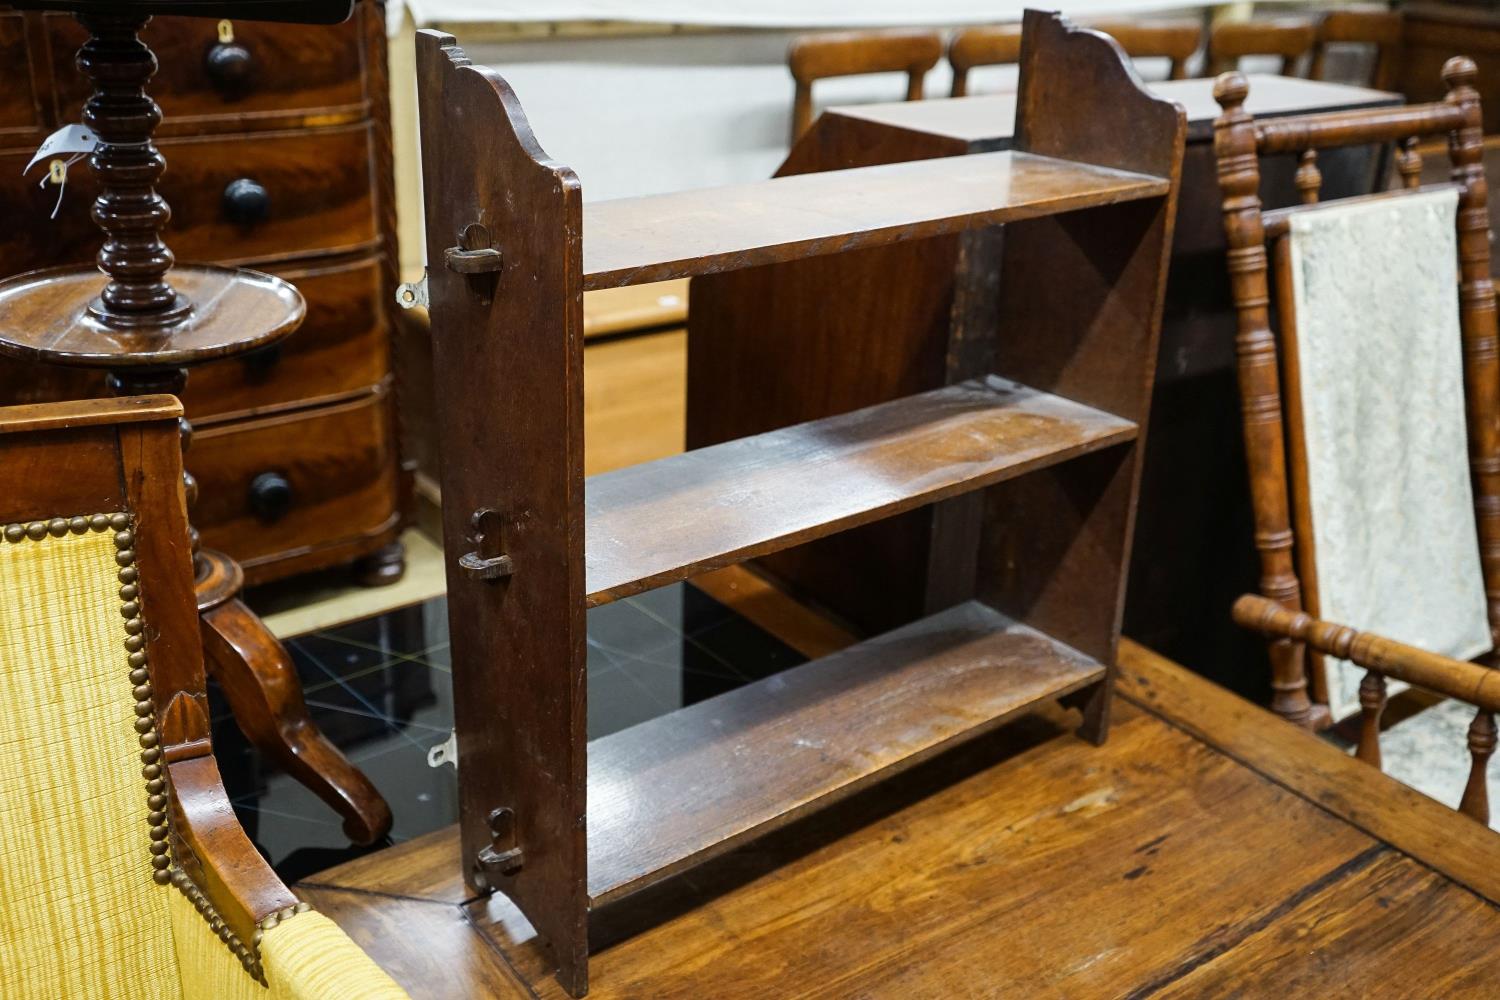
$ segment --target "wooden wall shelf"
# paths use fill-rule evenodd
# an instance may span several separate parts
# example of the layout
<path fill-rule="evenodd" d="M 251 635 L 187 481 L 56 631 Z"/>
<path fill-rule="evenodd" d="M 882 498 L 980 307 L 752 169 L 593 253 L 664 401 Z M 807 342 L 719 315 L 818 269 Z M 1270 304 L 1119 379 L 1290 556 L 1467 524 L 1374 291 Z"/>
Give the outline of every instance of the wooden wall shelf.
<path fill-rule="evenodd" d="M 588 786 L 589 892 L 592 906 L 613 902 L 914 765 L 959 740 L 976 737 L 1041 701 L 1060 697 L 1104 678 L 1105 666 L 977 602 L 967 602 L 842 651 L 590 743 Z"/>
<path fill-rule="evenodd" d="M 510 87 L 436 31 L 419 34 L 419 91 L 438 423 L 444 450 L 442 478 L 465 878 L 476 891 L 503 891 L 523 909 L 574 996 L 587 992 L 590 914 L 1045 702 L 1065 697 L 1084 712 L 1080 735 L 1097 743 L 1106 737 L 1124 580 L 1186 127 L 1181 108 L 1150 96 L 1113 43 L 1051 15 L 1027 13 L 1014 151 L 821 173 L 714 190 L 583 205 L 578 177 L 541 150 Z M 708 282 L 733 271 L 771 275 L 785 262 L 848 254 L 851 261 L 902 241 L 994 237 L 1004 225 L 998 301 L 986 320 L 949 344 L 944 387 L 874 400 L 872 404 L 584 480 L 582 291 L 691 275 Z M 922 508 L 933 508 L 934 590 L 922 616 L 848 649 L 591 744 L 587 740 L 586 608 Z M 894 284 L 866 293 L 897 297 L 909 291 Z"/>
<path fill-rule="evenodd" d="M 632 285 L 756 266 L 953 233 L 962 230 L 1167 194 L 1168 182 L 1161 178 L 1014 151 L 1002 151 L 775 178 L 755 183 L 591 203 L 584 208 L 584 290 Z"/>
<path fill-rule="evenodd" d="M 1109 446 L 1136 439 L 1137 426 L 1126 419 L 992 376 L 591 477 L 586 484 L 586 563 L 589 606 L 595 606 L 966 492 Z"/>

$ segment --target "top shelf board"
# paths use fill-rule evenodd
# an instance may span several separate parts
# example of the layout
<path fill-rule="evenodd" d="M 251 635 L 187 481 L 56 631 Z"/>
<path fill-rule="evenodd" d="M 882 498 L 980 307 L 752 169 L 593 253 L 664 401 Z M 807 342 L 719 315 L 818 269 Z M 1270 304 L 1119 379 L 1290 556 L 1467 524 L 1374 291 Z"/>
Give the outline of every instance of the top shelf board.
<path fill-rule="evenodd" d="M 1003 151 L 791 176 L 754 183 L 586 204 L 584 210 L 584 290 L 624 286 L 726 271 L 952 233 L 978 227 L 1168 194 L 1170 183 L 1166 179 L 1014 151 Z"/>

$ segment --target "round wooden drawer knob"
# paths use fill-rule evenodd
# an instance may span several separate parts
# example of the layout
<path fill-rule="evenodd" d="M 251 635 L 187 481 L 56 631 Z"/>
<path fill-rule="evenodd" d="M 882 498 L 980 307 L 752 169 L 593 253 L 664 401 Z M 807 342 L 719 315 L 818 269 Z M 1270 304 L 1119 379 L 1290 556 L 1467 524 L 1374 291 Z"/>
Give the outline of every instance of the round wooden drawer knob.
<path fill-rule="evenodd" d="M 205 58 L 206 72 L 213 86 L 227 99 L 242 96 L 249 88 L 254 70 L 254 62 L 249 50 L 238 43 L 220 43 L 211 46 Z"/>
<path fill-rule="evenodd" d="M 223 194 L 223 205 L 225 214 L 230 221 L 239 225 L 250 226 L 264 221 L 270 216 L 270 195 L 264 186 L 249 178 L 240 178 L 229 183 L 225 188 Z"/>
<path fill-rule="evenodd" d="M 267 471 L 254 476 L 249 488 L 249 504 L 255 515 L 265 521 L 276 521 L 285 515 L 291 507 L 294 498 L 292 486 L 286 477 L 280 473 Z"/>

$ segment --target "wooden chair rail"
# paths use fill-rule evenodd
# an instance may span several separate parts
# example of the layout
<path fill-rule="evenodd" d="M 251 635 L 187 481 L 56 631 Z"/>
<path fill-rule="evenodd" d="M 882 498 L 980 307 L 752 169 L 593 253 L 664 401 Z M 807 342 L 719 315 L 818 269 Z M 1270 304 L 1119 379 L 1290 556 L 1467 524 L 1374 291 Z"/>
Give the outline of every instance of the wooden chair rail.
<path fill-rule="evenodd" d="M 1369 671 L 1360 687 L 1361 729 L 1357 753 L 1360 758 L 1378 768 L 1381 764 L 1379 741 L 1381 716 L 1386 703 L 1386 678 L 1394 678 L 1461 701 L 1477 709 L 1467 737 L 1472 766 L 1459 811 L 1487 824 L 1489 815 L 1486 775 L 1488 762 L 1496 746 L 1495 712 L 1500 711 L 1500 671 L 1444 656 L 1371 633 L 1317 619 L 1258 595 L 1244 595 L 1236 601 L 1231 612 L 1236 623 L 1267 635 L 1298 642 L 1327 655 L 1351 661 Z"/>
<path fill-rule="evenodd" d="M 932 31 L 889 31 L 828 33 L 799 37 L 792 42 L 788 52 L 788 65 L 796 84 L 793 115 L 792 142 L 800 137 L 813 122 L 812 83 L 818 79 L 885 72 L 905 72 L 908 76 L 906 100 L 921 100 L 925 77 L 943 55 L 942 36 Z"/>
<path fill-rule="evenodd" d="M 1169 78 L 1177 81 L 1187 77 L 1187 61 L 1197 52 L 1202 40 L 1202 29 L 1197 21 L 1185 19 L 1150 23 L 1120 21 L 1087 24 L 1083 27 L 1111 36 L 1131 58 L 1166 58 L 1170 59 Z M 968 28 L 955 33 L 949 43 L 948 57 L 953 73 L 950 97 L 968 96 L 968 73 L 975 67 L 1014 64 L 1019 60 L 1021 32 L 1019 23 Z"/>
<path fill-rule="evenodd" d="M 1125 21 L 1088 23 L 1087 27 L 1113 37 L 1131 58 L 1166 58 L 1170 59 L 1169 78 L 1174 80 L 1187 79 L 1187 62 L 1198 50 L 1202 42 L 1202 26 L 1197 20 L 1183 19 L 1174 21 L 1151 22 Z"/>
<path fill-rule="evenodd" d="M 1464 126 L 1464 109 L 1456 104 L 1423 104 L 1401 107 L 1342 111 L 1280 119 L 1255 123 L 1255 138 L 1258 151 L 1262 156 L 1367 143 L 1389 142 L 1458 130 Z"/>
<path fill-rule="evenodd" d="M 1232 70 L 1241 58 L 1251 56 L 1275 56 L 1281 59 L 1280 74 L 1297 75 L 1292 72 L 1298 60 L 1312 51 L 1317 37 L 1317 24 L 1310 19 L 1298 17 L 1282 18 L 1221 23 L 1212 29 L 1209 46 L 1210 64 L 1218 71 Z"/>
<path fill-rule="evenodd" d="M 1019 60 L 1021 41 L 1021 24 L 1012 24 L 974 27 L 957 32 L 949 42 L 948 57 L 953 73 L 950 97 L 962 97 L 968 95 L 968 75 L 971 69 L 982 66 L 1015 64 Z"/>

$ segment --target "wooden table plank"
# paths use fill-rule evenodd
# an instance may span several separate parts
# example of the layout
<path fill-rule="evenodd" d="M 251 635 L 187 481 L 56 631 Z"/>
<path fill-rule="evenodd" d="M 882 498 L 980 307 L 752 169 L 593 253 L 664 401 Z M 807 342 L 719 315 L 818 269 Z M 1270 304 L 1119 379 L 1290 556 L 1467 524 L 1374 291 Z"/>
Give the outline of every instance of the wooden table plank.
<path fill-rule="evenodd" d="M 1163 998 L 1302 996 L 1490 998 L 1500 993 L 1500 973 L 1495 970 L 1495 949 L 1500 940 L 1500 909 L 1405 856 L 1387 849 L 1342 879 L 1301 900 L 1297 906 L 1235 947 L 1193 968 L 1152 995 Z M 1407 976 L 1393 975 L 1392 969 L 1409 970 Z"/>
<path fill-rule="evenodd" d="M 1345 821 L 1430 866 L 1492 902 L 1500 903 L 1500 839 L 1493 831 L 1363 763 L 1129 640 L 1121 641 L 1118 692 L 1267 777 L 1311 799 Z"/>
<path fill-rule="evenodd" d="M 1167 194 L 1168 183 L 1160 178 L 1023 153 L 1006 151 L 967 157 L 876 166 L 659 195 L 591 202 L 584 205 L 584 291 L 726 271 L 946 234 L 966 229 Z"/>
<path fill-rule="evenodd" d="M 956 495 L 1134 438 L 1137 426 L 1112 414 L 992 376 L 590 477 L 586 484 L 586 571 L 590 605 L 596 605 Z"/>

